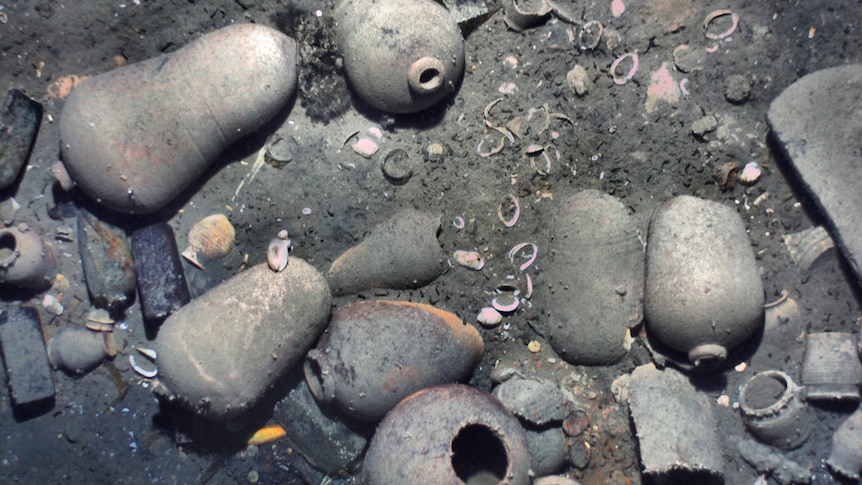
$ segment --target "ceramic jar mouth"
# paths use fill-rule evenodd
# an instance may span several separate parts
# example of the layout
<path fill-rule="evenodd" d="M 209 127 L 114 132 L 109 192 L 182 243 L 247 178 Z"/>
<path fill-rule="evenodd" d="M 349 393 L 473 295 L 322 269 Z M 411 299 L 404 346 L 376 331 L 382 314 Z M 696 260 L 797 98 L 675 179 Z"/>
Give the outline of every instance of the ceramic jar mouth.
<path fill-rule="evenodd" d="M 757 374 L 745 383 L 740 390 L 739 401 L 740 408 L 745 416 L 755 418 L 762 418 L 777 415 L 788 406 L 796 391 L 797 387 L 786 373 L 775 370 L 769 370 Z M 771 383 L 780 385 L 784 390 L 776 397 L 772 394 L 767 394 L 762 390 Z"/>
<path fill-rule="evenodd" d="M 445 67 L 441 61 L 434 57 L 422 57 L 414 62 L 410 67 L 408 73 L 408 84 L 412 92 L 421 95 L 430 95 L 439 92 L 444 86 L 446 75 Z"/>
<path fill-rule="evenodd" d="M 14 263 L 18 255 L 18 239 L 13 232 L 6 230 L 0 230 L 0 268 L 9 267 Z"/>
<path fill-rule="evenodd" d="M 690 362 L 698 368 L 702 368 L 706 369 L 716 367 L 722 364 L 725 360 L 727 356 L 727 350 L 724 346 L 717 344 L 702 344 L 696 346 L 689 351 L 688 356 Z"/>

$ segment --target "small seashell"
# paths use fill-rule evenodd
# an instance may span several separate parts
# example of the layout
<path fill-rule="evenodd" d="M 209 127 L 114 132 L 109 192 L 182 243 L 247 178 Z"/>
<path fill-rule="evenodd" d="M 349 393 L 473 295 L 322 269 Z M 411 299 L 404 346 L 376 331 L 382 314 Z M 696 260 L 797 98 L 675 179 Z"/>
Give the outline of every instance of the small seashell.
<path fill-rule="evenodd" d="M 371 158 L 378 150 L 378 144 L 370 138 L 364 137 L 360 137 L 351 147 L 354 152 L 365 158 Z"/>
<path fill-rule="evenodd" d="M 519 267 L 519 271 L 523 272 L 529 268 L 536 260 L 538 253 L 538 247 L 534 243 L 519 243 L 508 251 L 507 255 L 509 260 L 513 263 L 516 255 L 523 249 L 528 247 L 531 249 L 531 253 Z"/>
<path fill-rule="evenodd" d="M 520 207 L 518 199 L 514 195 L 508 194 L 504 200 L 499 204 L 497 212 L 498 218 L 506 227 L 513 227 L 518 222 L 520 215 Z"/>
<path fill-rule="evenodd" d="M 491 307 L 483 307 L 479 312 L 477 316 L 477 320 L 483 327 L 488 328 L 492 328 L 497 326 L 502 320 L 502 315 L 495 309 Z"/>
<path fill-rule="evenodd" d="M 475 251 L 456 250 L 453 254 L 453 257 L 459 265 L 471 269 L 478 271 L 484 268 L 485 262 L 479 253 Z"/>
<path fill-rule="evenodd" d="M 142 355 L 148 358 L 149 360 L 154 361 L 157 359 L 157 352 L 154 350 L 149 348 L 143 347 L 136 347 L 136 350 Z"/>
<path fill-rule="evenodd" d="M 735 31 L 738 26 L 739 18 L 738 14 L 726 9 L 721 9 L 710 12 L 705 19 L 703 23 L 704 34 L 707 39 L 716 40 L 721 40 L 731 35 Z M 710 27 L 716 20 L 729 15 L 730 21 L 730 26 L 725 30 L 721 32 L 714 32 Z"/>
<path fill-rule="evenodd" d="M 594 49 L 599 45 L 604 29 L 603 24 L 597 20 L 592 20 L 583 24 L 578 33 L 578 38 L 580 49 L 585 51 Z"/>
<path fill-rule="evenodd" d="M 42 302 L 42 306 L 51 314 L 57 316 L 61 315 L 64 311 L 64 307 L 58 298 L 53 295 L 49 294 L 44 294 Z"/>
<path fill-rule="evenodd" d="M 249 438 L 248 443 L 250 445 L 260 445 L 272 442 L 286 436 L 286 431 L 281 425 L 272 425 L 270 426 L 265 426 L 257 431 Z"/>
<path fill-rule="evenodd" d="M 224 214 L 216 214 L 207 217 L 195 224 L 191 229 L 188 236 L 189 246 L 181 253 L 185 258 L 200 269 L 204 269 L 200 256 L 207 260 L 219 259 L 228 255 L 233 247 L 235 238 L 235 229 Z"/>
<path fill-rule="evenodd" d="M 614 83 L 618 85 L 622 85 L 633 78 L 637 72 L 639 65 L 639 56 L 634 53 L 626 53 L 616 59 L 611 65 L 610 72 L 612 76 Z M 631 61 L 631 66 L 625 74 L 618 72 L 619 66 L 629 58 Z"/>
<path fill-rule="evenodd" d="M 278 233 L 276 238 L 274 238 L 270 241 L 267 253 L 267 259 L 270 269 L 276 272 L 282 272 L 288 265 L 289 254 L 292 249 L 292 243 L 290 239 L 288 239 L 288 234 L 286 230 L 283 230 Z"/>
<path fill-rule="evenodd" d="M 510 313 L 516 311 L 519 305 L 519 298 L 512 292 L 503 292 L 496 296 L 492 301 L 492 307 L 502 313 Z"/>
<path fill-rule="evenodd" d="M 752 185 L 757 182 L 761 175 L 762 171 L 758 163 L 752 161 L 746 164 L 741 172 L 738 176 L 739 182 L 744 185 Z"/>
<path fill-rule="evenodd" d="M 528 350 L 532 353 L 537 353 L 541 351 L 541 343 L 535 340 L 533 340 L 529 342 L 527 346 Z"/>
<path fill-rule="evenodd" d="M 589 92 L 589 80 L 587 72 L 585 68 L 578 64 L 571 69 L 566 75 L 566 81 L 568 88 L 578 96 L 583 96 Z"/>
<path fill-rule="evenodd" d="M 150 379 L 155 378 L 158 374 L 158 369 L 154 367 L 151 369 L 140 366 L 137 362 L 135 358 L 134 354 L 129 354 L 129 358 L 130 364 L 134 371 L 143 377 Z"/>
<path fill-rule="evenodd" d="M 408 181 L 413 176 L 413 165 L 407 152 L 399 147 L 388 152 L 383 158 L 381 168 L 384 175 L 393 185 L 402 185 Z"/>
<path fill-rule="evenodd" d="M 722 190 L 728 190 L 733 187 L 737 179 L 738 165 L 734 162 L 725 162 L 713 171 L 713 178 Z"/>

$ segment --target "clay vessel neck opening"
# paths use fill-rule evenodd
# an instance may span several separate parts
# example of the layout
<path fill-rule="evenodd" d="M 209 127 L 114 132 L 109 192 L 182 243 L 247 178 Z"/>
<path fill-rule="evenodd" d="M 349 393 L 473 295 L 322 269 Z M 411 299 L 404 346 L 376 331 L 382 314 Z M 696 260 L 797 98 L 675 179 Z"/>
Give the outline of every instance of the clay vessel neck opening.
<path fill-rule="evenodd" d="M 509 461 L 508 456 L 503 442 L 499 435 L 483 424 L 470 424 L 460 429 L 451 443 L 451 465 L 456 475 L 463 483 L 493 483 L 498 483 L 508 476 Z"/>
<path fill-rule="evenodd" d="M 716 367 L 722 364 L 725 360 L 727 356 L 727 349 L 721 345 L 715 344 L 703 344 L 697 346 L 690 350 L 688 356 L 690 361 L 698 368 L 707 369 Z"/>
<path fill-rule="evenodd" d="M 408 83 L 410 88 L 415 94 L 424 95 L 430 95 L 438 92 L 443 88 L 445 79 L 445 68 L 442 62 L 438 59 L 431 57 L 423 57 L 414 62 L 410 67 L 408 74 Z"/>
<path fill-rule="evenodd" d="M 0 232 L 0 267 L 4 267 L 9 266 L 14 263 L 17 255 L 16 251 L 18 243 L 17 244 L 17 239 L 13 233 L 9 232 Z"/>

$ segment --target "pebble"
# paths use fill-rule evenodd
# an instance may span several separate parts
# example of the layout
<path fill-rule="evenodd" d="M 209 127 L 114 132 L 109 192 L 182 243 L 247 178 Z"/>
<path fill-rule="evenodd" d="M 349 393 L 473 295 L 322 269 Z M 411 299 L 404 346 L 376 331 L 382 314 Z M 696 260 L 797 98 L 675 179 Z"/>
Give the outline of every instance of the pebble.
<path fill-rule="evenodd" d="M 726 78 L 724 82 L 724 94 L 726 99 L 730 102 L 736 104 L 742 104 L 750 98 L 751 92 L 751 87 L 749 82 L 744 75 L 735 74 Z"/>

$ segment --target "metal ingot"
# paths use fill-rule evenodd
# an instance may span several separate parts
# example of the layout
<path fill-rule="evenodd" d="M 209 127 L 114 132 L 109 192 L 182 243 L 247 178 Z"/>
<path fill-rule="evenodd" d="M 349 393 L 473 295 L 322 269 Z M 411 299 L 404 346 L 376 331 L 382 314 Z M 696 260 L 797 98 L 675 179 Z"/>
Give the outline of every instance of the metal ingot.
<path fill-rule="evenodd" d="M 782 449 L 791 449 L 796 448 L 806 441 L 811 431 L 810 423 L 805 414 L 807 406 L 800 396 L 800 389 L 786 373 L 776 370 L 768 370 L 754 375 L 742 386 L 739 396 L 739 405 L 744 421 L 750 432 L 762 441 Z"/>
<path fill-rule="evenodd" d="M 839 400 L 843 399 L 860 400 L 860 385 L 862 385 L 862 364 L 857 354 L 856 341 L 855 335 L 848 333 L 836 333 L 809 333 L 806 337 L 805 353 L 801 370 L 801 381 L 806 399 L 811 400 Z"/>
<path fill-rule="evenodd" d="M 425 389 L 417 392 L 400 402 L 379 425 L 368 449 L 360 476 L 360 484 L 369 485 L 424 483 L 446 485 L 489 483 L 511 485 L 526 485 L 530 483 L 529 469 L 531 461 L 525 432 L 518 421 L 496 398 L 475 388 L 459 384 L 450 384 Z"/>
<path fill-rule="evenodd" d="M 841 424 L 832 436 L 832 446 L 830 454 L 826 461 L 830 468 L 842 475 L 855 480 L 859 480 L 862 469 L 862 407 L 860 407 Z"/>

